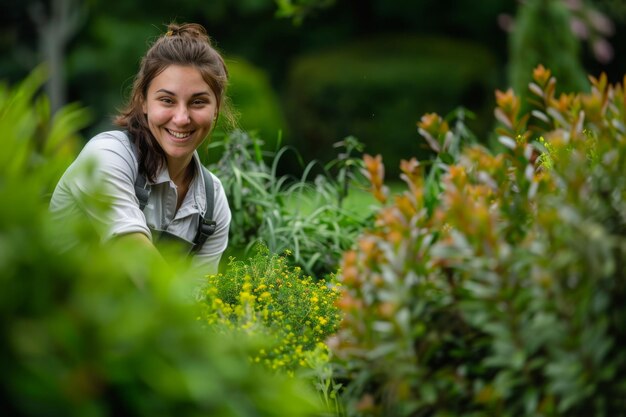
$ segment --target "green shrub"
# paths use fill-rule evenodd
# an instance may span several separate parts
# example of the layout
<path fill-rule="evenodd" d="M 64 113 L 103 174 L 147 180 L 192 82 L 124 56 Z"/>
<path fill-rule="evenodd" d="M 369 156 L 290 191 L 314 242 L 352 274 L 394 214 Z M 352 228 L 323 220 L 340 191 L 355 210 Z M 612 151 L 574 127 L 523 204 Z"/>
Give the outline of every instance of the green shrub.
<path fill-rule="evenodd" d="M 255 131 L 269 149 L 276 149 L 281 132 L 286 133 L 287 124 L 283 115 L 279 100 L 271 85 L 267 73 L 241 58 L 230 57 L 227 62 L 229 77 L 228 95 L 238 116 L 238 124 L 241 129 L 247 131 Z"/>
<path fill-rule="evenodd" d="M 549 0 L 530 0 L 520 5 L 514 28 L 509 39 L 509 79 L 511 87 L 523 98 L 522 106 L 526 106 L 526 100 L 529 96 L 527 86 L 532 80 L 532 69 L 539 65 L 550 68 L 553 73 L 559 80 L 559 90 L 566 92 L 581 91 L 588 87 L 583 66 L 581 61 L 580 44 L 571 29 L 571 22 L 573 18 L 565 2 Z"/>
<path fill-rule="evenodd" d="M 304 275 L 299 267 L 290 267 L 284 257 L 270 254 L 266 247 L 259 245 L 254 256 L 245 262 L 236 261 L 233 257 L 226 272 L 208 277 L 201 299 L 202 311 L 201 320 L 213 329 L 241 330 L 248 334 L 262 335 L 271 340 L 272 345 L 263 347 L 251 355 L 252 361 L 262 363 L 270 369 L 291 373 L 300 369 L 312 367 L 310 355 L 327 355 L 325 340 L 336 332 L 340 319 L 339 312 L 335 304 L 339 291 L 335 283 L 316 280 Z"/>
<path fill-rule="evenodd" d="M 439 152 L 436 169 L 441 174 L 435 185 L 417 160 L 403 161 L 401 167 L 407 190 L 378 213 L 376 227 L 359 238 L 357 248 L 344 254 L 341 274 L 344 292 L 339 302 L 345 316 L 334 351 L 338 355 L 336 374 L 345 380 L 344 398 L 350 415 L 393 416 L 609 416 L 624 415 L 626 387 L 622 377 L 626 369 L 626 355 L 623 351 L 626 285 L 626 175 L 626 93 L 623 85 L 608 85 L 606 77 L 591 78 L 592 92 L 555 96 L 556 80 L 542 66 L 534 70 L 531 90 L 534 97 L 532 113 L 520 113 L 521 102 L 512 90 L 496 93 L 498 129 L 501 150 L 494 153 L 479 145 L 466 146 L 460 153 L 447 154 L 456 138 L 442 118 L 431 114 L 420 122 L 420 131 Z M 366 164 L 375 194 L 385 202 L 381 158 L 367 157 Z M 432 210 L 426 206 L 432 189 L 440 190 Z"/>
<path fill-rule="evenodd" d="M 0 88 L 0 130 L 3 140 L 3 151 L 0 156 L 0 276 L 0 355 L 4 377 L 0 383 L 0 400 L 4 414 L 14 416 L 134 416 L 179 415 L 259 416 L 310 415 L 320 407 L 304 383 L 274 375 L 248 362 L 253 342 L 223 335 L 219 338 L 208 335 L 195 320 L 197 312 L 190 296 L 198 271 L 191 270 L 181 261 L 165 264 L 154 252 L 122 240 L 102 245 L 91 224 L 81 217 L 61 222 L 51 220 L 46 196 L 73 155 L 66 143 L 85 122 L 83 110 L 72 107 L 63 110 L 48 124 L 46 99 L 33 99 L 43 80 L 42 74 L 38 71 L 18 88 Z M 71 240 L 79 244 L 72 250 L 65 250 L 59 243 Z"/>
<path fill-rule="evenodd" d="M 479 45 L 450 39 L 397 35 L 371 38 L 302 56 L 294 62 L 289 72 L 286 102 L 286 110 L 294 143 L 307 158 L 327 161 L 332 158 L 332 143 L 348 135 L 354 135 L 362 141 L 370 153 L 385 153 L 391 173 L 395 177 L 400 157 L 407 154 L 427 155 L 428 149 L 420 147 L 415 138 L 415 116 L 428 111 L 447 112 L 461 104 L 483 117 L 491 109 L 489 93 L 496 84 L 495 61 L 491 54 Z M 475 125 L 474 129 L 483 133 L 491 126 Z"/>

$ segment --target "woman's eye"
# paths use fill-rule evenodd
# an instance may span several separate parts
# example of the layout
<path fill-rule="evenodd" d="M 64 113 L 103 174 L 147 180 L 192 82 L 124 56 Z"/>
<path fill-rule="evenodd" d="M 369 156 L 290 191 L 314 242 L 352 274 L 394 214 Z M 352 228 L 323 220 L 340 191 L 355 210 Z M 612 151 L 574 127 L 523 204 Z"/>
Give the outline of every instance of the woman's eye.
<path fill-rule="evenodd" d="M 197 106 L 202 106 L 206 104 L 206 101 L 202 100 L 194 100 L 192 103 L 192 105 Z"/>
<path fill-rule="evenodd" d="M 173 102 L 174 101 L 169 98 L 165 97 L 164 98 L 160 98 L 159 101 L 161 101 L 163 103 L 168 104 L 172 104 Z"/>

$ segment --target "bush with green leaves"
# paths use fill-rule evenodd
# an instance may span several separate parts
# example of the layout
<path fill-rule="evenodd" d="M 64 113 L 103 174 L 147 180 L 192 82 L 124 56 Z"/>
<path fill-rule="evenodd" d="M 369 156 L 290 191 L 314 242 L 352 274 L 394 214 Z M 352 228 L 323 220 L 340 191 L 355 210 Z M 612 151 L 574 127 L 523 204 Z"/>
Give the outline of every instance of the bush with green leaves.
<path fill-rule="evenodd" d="M 234 131 L 221 142 L 213 142 L 210 149 L 225 147 L 220 161 L 209 168 L 220 177 L 226 191 L 233 216 L 230 228 L 229 250 L 235 252 L 238 258 L 257 244 L 262 242 L 275 254 L 291 250 L 290 260 L 301 267 L 308 274 L 319 276 L 336 272 L 341 254 L 353 245 L 356 236 L 371 220 L 371 210 L 367 207 L 352 207 L 344 203 L 350 192 L 365 181 L 360 174 L 362 145 L 355 137 L 348 137 L 334 145 L 339 155 L 324 166 L 314 161 L 306 165 L 300 178 L 279 173 L 280 164 L 292 149 L 284 146 L 276 152 L 268 152 L 262 143 L 253 133 Z"/>
<path fill-rule="evenodd" d="M 255 131 L 264 141 L 268 147 L 275 148 L 281 132 L 285 135 L 287 128 L 286 121 L 277 95 L 272 88 L 268 74 L 262 69 L 240 57 L 228 57 L 227 62 L 229 76 L 228 95 L 237 118 L 237 124 L 243 131 Z M 229 131 L 228 127 L 229 121 L 219 119 L 216 130 Z"/>
<path fill-rule="evenodd" d="M 271 345 L 263 347 L 251 355 L 252 360 L 263 364 L 270 369 L 292 374 L 296 371 L 309 368 L 319 361 L 313 361 L 312 356 L 327 357 L 326 339 L 337 331 L 341 316 L 335 303 L 339 295 L 337 284 L 332 281 L 316 280 L 303 274 L 301 268 L 289 266 L 285 257 L 270 253 L 266 246 L 258 245 L 253 256 L 247 261 L 238 261 L 232 258 L 225 272 L 208 277 L 201 295 L 201 321 L 211 329 L 239 330 L 249 334 L 262 336 L 271 341 Z"/>
<path fill-rule="evenodd" d="M 14 416 L 145 416 L 166 415 L 189 416 L 309 416 L 321 408 L 314 394 L 304 383 L 267 372 L 247 359 L 256 342 L 225 335 L 218 337 L 208 334 L 196 321 L 197 310 L 191 294 L 199 272 L 165 253 L 168 264 L 147 248 L 121 240 L 104 245 L 99 240 L 92 224 L 82 218 L 54 221 L 48 213 L 47 194 L 74 155 L 69 141 L 84 124 L 85 112 L 73 105 L 56 114 L 50 124 L 46 98 L 34 98 L 45 76 L 38 71 L 16 88 L 0 87 L 0 130 L 3 140 L 3 151 L 0 155 L 0 283 L 0 357 L 4 377 L 0 383 L 0 402 L 4 414 Z M 58 243 L 71 240 L 78 243 L 71 251 Z"/>
<path fill-rule="evenodd" d="M 626 288 L 626 84 L 609 85 L 605 76 L 591 79 L 590 93 L 556 95 L 556 79 L 542 66 L 533 71 L 531 112 L 522 114 L 520 98 L 511 90 L 496 92 L 499 148 L 493 151 L 472 143 L 455 152 L 450 149 L 457 138 L 444 119 L 432 113 L 418 123 L 422 134 L 439 155 L 429 173 L 415 158 L 400 164 L 407 189 L 378 212 L 376 227 L 360 236 L 356 249 L 345 253 L 342 263 L 343 295 L 339 302 L 345 316 L 333 350 L 337 357 L 335 374 L 346 384 L 343 396 L 349 416 L 609 416 L 624 415 L 626 387 L 622 376 L 626 370 L 626 355 L 623 350 Z M 365 158 L 374 193 L 382 201 L 387 201 L 380 157 Z M 428 196 L 438 197 L 430 208 Z"/>

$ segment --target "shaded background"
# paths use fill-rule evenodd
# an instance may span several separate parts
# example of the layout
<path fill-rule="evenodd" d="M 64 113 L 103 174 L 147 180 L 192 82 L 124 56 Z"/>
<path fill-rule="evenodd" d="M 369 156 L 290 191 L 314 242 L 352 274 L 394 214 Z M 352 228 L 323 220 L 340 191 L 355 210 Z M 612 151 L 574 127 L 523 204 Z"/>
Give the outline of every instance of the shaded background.
<path fill-rule="evenodd" d="M 25 1 L 5 0 L 0 7 L 0 79 L 17 82 L 44 60 L 48 63 L 51 75 L 48 89 L 53 109 L 76 100 L 92 110 L 93 120 L 84 137 L 112 127 L 111 118 L 128 94 L 138 64 L 150 41 L 163 32 L 168 21 L 202 23 L 227 59 L 231 75 L 230 95 L 240 114 L 240 127 L 257 132 L 270 149 L 276 146 L 277 138 L 299 150 L 305 159 L 329 160 L 334 153 L 332 144 L 351 134 L 365 143 L 367 153 L 382 153 L 392 176 L 400 158 L 429 156 L 416 131 L 416 123 L 426 111 L 446 115 L 461 105 L 477 115 L 468 124 L 483 141 L 491 126 L 494 90 L 517 84 L 510 65 L 516 65 L 521 73 L 528 75 L 536 59 L 573 58 L 565 64 L 545 62 L 562 81 L 575 73 L 568 87 L 580 90 L 580 73 L 596 75 L 606 72 L 611 82 L 621 82 L 624 72 L 626 7 L 622 0 L 529 0 L 523 3 L 515 0 L 325 0 L 303 1 L 245 0 L 186 1 L 174 4 L 163 0 L 124 2 L 77 0 Z M 522 14 L 535 4 L 554 9 L 547 20 L 534 20 Z M 290 11 L 287 6 L 316 6 Z M 516 48 L 512 37 L 516 30 L 519 34 Z"/>

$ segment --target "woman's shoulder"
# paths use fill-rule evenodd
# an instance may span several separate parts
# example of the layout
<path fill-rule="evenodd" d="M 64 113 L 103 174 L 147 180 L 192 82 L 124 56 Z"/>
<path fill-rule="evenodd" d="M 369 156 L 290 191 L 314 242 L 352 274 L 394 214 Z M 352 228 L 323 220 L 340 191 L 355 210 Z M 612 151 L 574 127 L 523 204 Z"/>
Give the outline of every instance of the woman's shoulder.
<path fill-rule="evenodd" d="M 126 149 L 132 151 L 132 144 L 128 135 L 127 132 L 118 130 L 113 130 L 109 131 L 106 131 L 99 133 L 91 138 L 84 147 L 104 148 L 109 149 L 111 148 L 116 149 Z"/>
<path fill-rule="evenodd" d="M 83 161 L 88 160 L 96 160 L 102 169 L 116 168 L 130 171 L 131 175 L 136 175 L 138 163 L 133 146 L 126 132 L 117 130 L 112 130 L 99 133 L 93 137 L 86 143 L 81 152 L 78 159 Z"/>
<path fill-rule="evenodd" d="M 97 157 L 101 158 L 107 155 L 112 156 L 117 156 L 129 161 L 136 160 L 133 144 L 125 131 L 113 130 L 99 133 L 90 139 L 85 145 L 81 153 L 91 154 Z"/>

